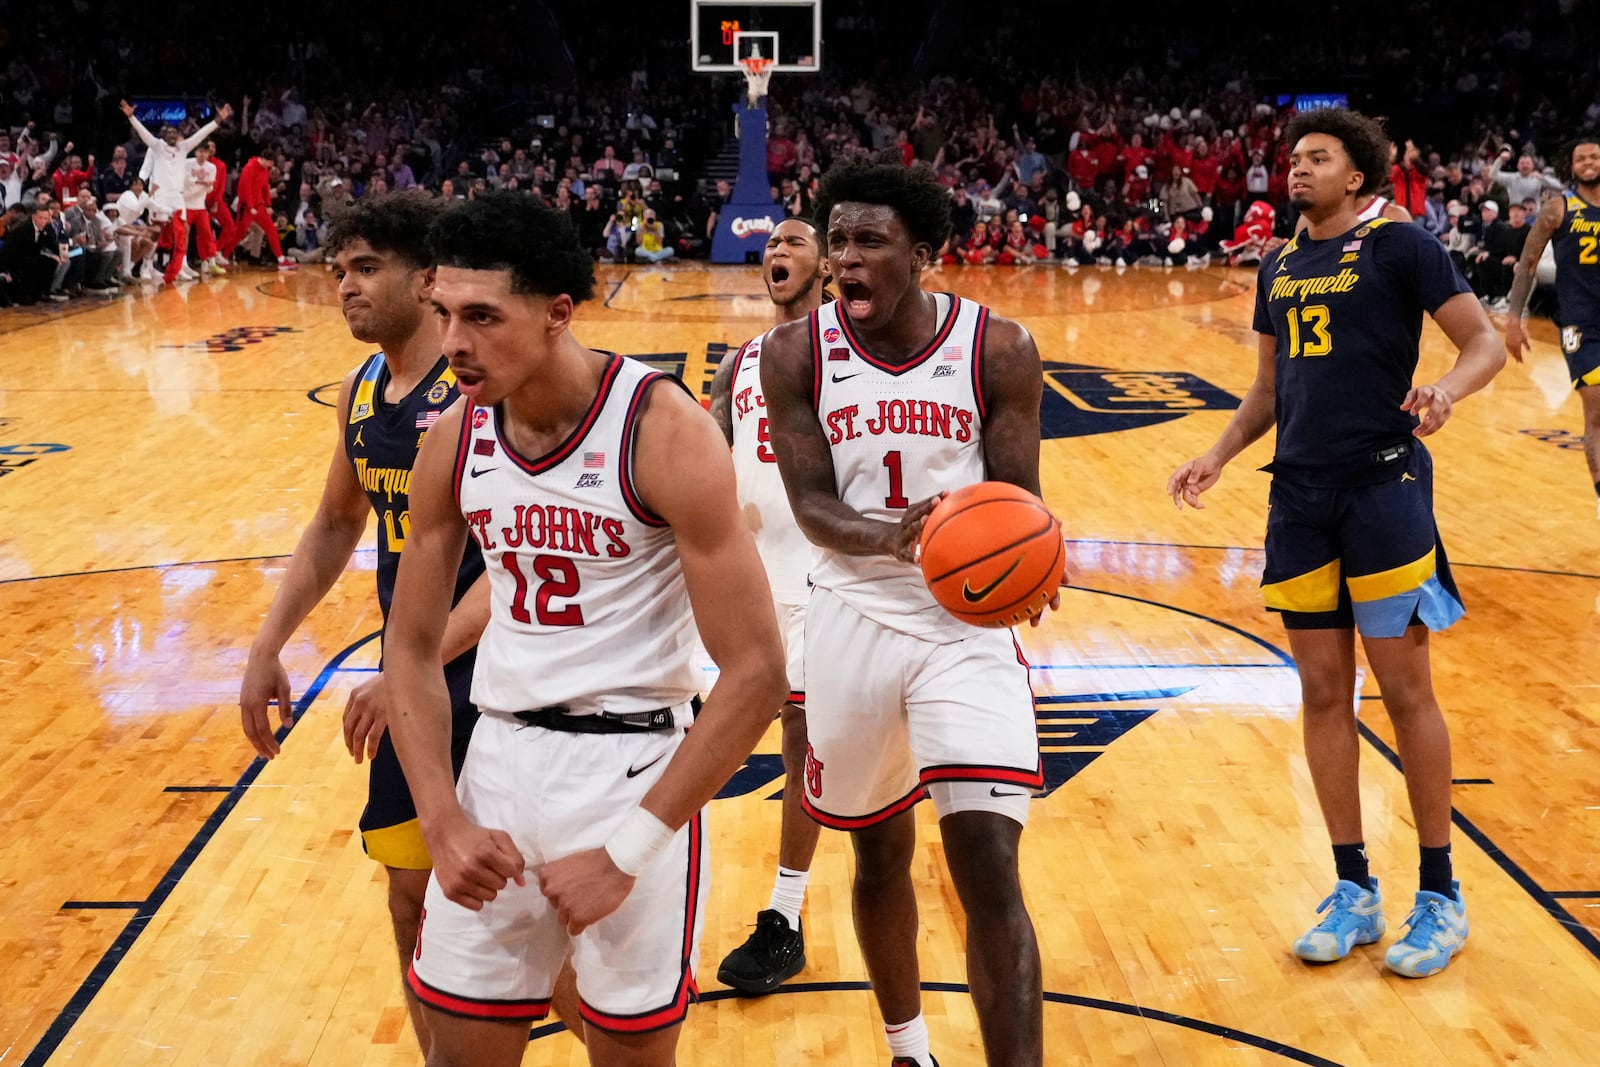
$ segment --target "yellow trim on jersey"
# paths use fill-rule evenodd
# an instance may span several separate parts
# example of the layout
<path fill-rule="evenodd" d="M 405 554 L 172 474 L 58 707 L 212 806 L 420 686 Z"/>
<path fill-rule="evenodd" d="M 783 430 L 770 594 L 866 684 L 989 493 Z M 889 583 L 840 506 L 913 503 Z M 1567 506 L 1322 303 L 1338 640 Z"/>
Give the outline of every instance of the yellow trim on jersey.
<path fill-rule="evenodd" d="M 1416 590 L 1436 574 L 1436 549 L 1431 548 L 1424 556 L 1413 562 L 1384 571 L 1362 576 L 1348 576 L 1346 580 L 1353 602 L 1373 602 Z"/>
<path fill-rule="evenodd" d="M 1600 367 L 1597 367 L 1574 381 L 1574 388 L 1578 388 L 1590 386 L 1600 386 Z"/>
<path fill-rule="evenodd" d="M 366 851 L 369 857 L 387 867 L 411 870 L 427 870 L 432 868 L 431 856 L 421 835 L 419 819 L 414 819 L 392 826 L 363 831 L 362 836 Z"/>
<path fill-rule="evenodd" d="M 451 368 L 447 365 L 440 375 L 435 379 L 435 383 L 440 382 L 444 382 L 451 386 L 456 386 L 456 378 Z"/>
<path fill-rule="evenodd" d="M 1266 607 L 1278 610 L 1305 613 L 1317 613 L 1333 611 L 1338 607 L 1340 586 L 1341 562 L 1337 558 L 1325 566 L 1283 581 L 1264 585 L 1263 592 Z"/>
<path fill-rule="evenodd" d="M 353 424 L 362 421 L 372 415 L 374 408 L 373 400 L 376 382 L 373 378 L 364 376 L 357 382 L 355 391 L 352 396 L 348 423 Z"/>

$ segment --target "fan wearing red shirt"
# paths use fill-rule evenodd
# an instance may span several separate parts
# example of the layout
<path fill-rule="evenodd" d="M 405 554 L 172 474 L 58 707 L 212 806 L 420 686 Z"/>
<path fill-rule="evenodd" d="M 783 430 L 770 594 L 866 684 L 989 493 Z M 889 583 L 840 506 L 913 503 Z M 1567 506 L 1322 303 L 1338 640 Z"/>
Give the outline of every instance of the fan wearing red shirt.
<path fill-rule="evenodd" d="M 236 242 L 243 239 L 252 225 L 259 226 L 276 258 L 280 270 L 294 270 L 296 263 L 284 255 L 270 208 L 271 200 L 271 175 L 269 165 L 265 158 L 258 155 L 250 158 L 241 169 L 237 191 L 239 210 L 235 234 Z"/>
<path fill-rule="evenodd" d="M 1143 133 L 1135 132 L 1131 135 L 1128 145 L 1122 148 L 1117 157 L 1122 164 L 1124 180 L 1132 177 L 1139 166 L 1147 166 L 1153 154 L 1144 144 Z"/>
<path fill-rule="evenodd" d="M 51 175 L 52 182 L 56 198 L 64 203 L 75 199 L 79 186 L 93 179 L 94 175 L 94 155 L 89 155 L 87 168 L 78 155 L 71 155 L 65 164 Z"/>

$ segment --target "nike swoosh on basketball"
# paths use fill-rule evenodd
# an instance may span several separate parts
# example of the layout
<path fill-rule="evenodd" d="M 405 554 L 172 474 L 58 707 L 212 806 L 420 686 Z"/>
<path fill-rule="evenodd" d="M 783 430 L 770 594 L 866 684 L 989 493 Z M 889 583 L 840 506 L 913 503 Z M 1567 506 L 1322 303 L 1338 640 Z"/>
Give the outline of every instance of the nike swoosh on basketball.
<path fill-rule="evenodd" d="M 990 583 L 979 590 L 973 590 L 969 583 L 964 579 L 962 593 L 964 600 L 969 603 L 978 603 L 988 597 L 1017 567 L 1021 561 L 1020 556 L 1000 575 Z"/>
<path fill-rule="evenodd" d="M 996 798 L 1027 795 L 1027 791 L 1003 792 L 999 791 L 997 787 L 991 786 L 991 796 Z"/>
<path fill-rule="evenodd" d="M 662 753 L 642 766 L 638 767 L 630 766 L 626 773 L 626 778 L 632 778 L 642 773 L 661 760 L 666 754 Z"/>
<path fill-rule="evenodd" d="M 831 382 L 838 383 L 849 380 L 859 375 L 862 372 L 857 372 L 842 376 L 834 372 L 831 378 Z"/>
<path fill-rule="evenodd" d="M 485 468 L 481 469 L 474 467 L 470 471 L 470 476 L 474 478 L 497 470 L 499 468 Z"/>

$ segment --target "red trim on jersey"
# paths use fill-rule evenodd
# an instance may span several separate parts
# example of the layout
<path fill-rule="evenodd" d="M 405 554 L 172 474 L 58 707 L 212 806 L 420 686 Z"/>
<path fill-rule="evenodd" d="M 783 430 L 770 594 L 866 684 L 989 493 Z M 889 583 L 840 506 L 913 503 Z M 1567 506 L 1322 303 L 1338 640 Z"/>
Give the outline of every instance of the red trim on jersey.
<path fill-rule="evenodd" d="M 638 385 L 626 411 L 621 439 L 619 462 L 619 478 L 622 494 L 631 513 L 642 522 L 653 527 L 664 527 L 669 524 L 658 515 L 648 509 L 634 488 L 632 476 L 632 462 L 634 441 L 637 429 L 637 414 L 646 393 L 652 385 L 670 376 L 658 372 L 645 377 Z"/>
<path fill-rule="evenodd" d="M 986 331 L 989 312 L 987 308 L 980 306 L 976 325 L 971 364 L 972 384 L 978 413 L 980 420 L 988 417 L 981 374 L 981 365 L 986 342 Z"/>
<path fill-rule="evenodd" d="M 932 340 L 921 353 L 903 364 L 890 364 L 872 355 L 854 332 L 847 313 L 841 306 L 838 310 L 837 317 L 843 331 L 853 350 L 867 363 L 892 375 L 899 375 L 918 366 L 936 352 L 948 338 L 959 315 L 961 300 L 956 294 L 948 294 L 952 301 L 945 321 Z M 818 386 L 820 392 L 820 376 Z"/>
<path fill-rule="evenodd" d="M 808 320 L 813 368 L 813 408 L 820 410 L 820 396 L 823 378 L 822 355 L 819 318 L 820 308 L 808 314 Z"/>
<path fill-rule="evenodd" d="M 1034 789 L 1043 787 L 1044 779 L 1041 759 L 1035 770 L 1030 772 L 1011 767 L 1003 767 L 991 765 L 969 765 L 959 764 L 934 766 L 922 769 L 919 773 L 919 778 L 923 785 L 943 781 L 974 781 L 1013 784 Z"/>
<path fill-rule="evenodd" d="M 467 399 L 463 413 L 452 477 L 452 494 L 459 510 L 461 502 L 461 488 L 463 473 L 466 468 L 469 449 L 468 445 L 473 436 L 472 422 L 475 405 Z"/>
<path fill-rule="evenodd" d="M 700 854 L 703 831 L 703 811 L 695 814 L 688 824 L 688 843 L 689 859 L 685 885 L 684 932 L 681 955 L 682 973 L 673 999 L 661 1008 L 631 1015 L 615 1015 L 598 1011 L 580 997 L 579 1013 L 586 1022 L 612 1032 L 642 1033 L 661 1029 L 681 1023 L 687 1014 L 689 1004 L 698 998 L 698 989 L 691 965 L 694 951 L 694 933 L 696 924 L 701 872 Z"/>
<path fill-rule="evenodd" d="M 540 474 L 554 467 L 569 457 L 593 426 L 604 406 L 622 366 L 622 357 L 611 353 L 595 397 L 587 413 L 564 441 L 552 451 L 540 458 L 531 460 L 524 457 L 514 449 L 504 436 L 500 405 L 496 405 L 496 435 L 513 463 L 526 473 L 532 475 Z"/>
<path fill-rule="evenodd" d="M 825 812 L 815 807 L 807 792 L 803 790 L 801 796 L 802 808 L 813 820 L 828 828 L 843 830 L 865 829 L 883 822 L 908 810 L 927 796 L 925 790 L 920 783 L 906 795 L 877 811 L 863 816 L 840 816 Z"/>
<path fill-rule="evenodd" d="M 803 710 L 805 705 L 805 695 L 804 691 L 797 691 L 791 690 L 785 702 Z"/>
<path fill-rule="evenodd" d="M 529 1022 L 543 1020 L 549 1015 L 551 999 L 533 1000 L 487 1000 L 453 995 L 431 986 L 417 976 L 413 966 L 407 968 L 406 979 L 408 985 L 420 1001 L 437 1010 L 459 1017 L 492 1021 L 513 1022 Z"/>

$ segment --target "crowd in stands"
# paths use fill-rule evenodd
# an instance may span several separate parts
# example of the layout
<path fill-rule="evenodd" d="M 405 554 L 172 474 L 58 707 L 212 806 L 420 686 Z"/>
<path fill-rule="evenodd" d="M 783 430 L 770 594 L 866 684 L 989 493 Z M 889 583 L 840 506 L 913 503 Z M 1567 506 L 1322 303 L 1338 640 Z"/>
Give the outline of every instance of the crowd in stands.
<path fill-rule="evenodd" d="M 1026 14 L 939 3 L 917 34 L 891 34 L 868 0 L 830 2 L 827 64 L 820 76 L 778 75 L 771 84 L 767 170 L 774 198 L 791 215 L 809 216 L 818 178 L 836 159 L 885 152 L 931 166 L 950 191 L 956 233 L 942 257 L 949 264 L 1201 264 L 1238 255 L 1246 232 L 1290 233 L 1283 126 L 1292 106 L 1284 74 L 1342 80 L 1356 105 L 1388 113 L 1397 143 L 1391 197 L 1443 240 L 1486 301 L 1501 299 L 1533 211 L 1554 186 L 1551 155 L 1576 129 L 1600 127 L 1600 0 L 1540 0 L 1488 30 L 1416 5 L 1403 21 L 1365 0 L 1325 9 L 1328 33 L 1298 33 L 1175 11 L 1161 47 L 1131 47 L 1112 25 L 1075 25 L 1070 50 L 1031 47 L 1038 28 Z M 179 215 L 190 223 L 195 272 L 251 261 L 284 267 L 321 260 L 327 224 L 358 198 L 413 187 L 443 198 L 472 198 L 489 189 L 520 189 L 571 212 L 583 241 L 597 257 L 618 262 L 704 257 L 729 187 L 707 170 L 731 135 L 731 103 L 743 93 L 735 78 L 693 76 L 668 48 L 619 64 L 617 37 L 569 2 L 524 5 L 527 35 L 463 25 L 453 45 L 401 17 L 376 22 L 333 12 L 320 30 L 242 57 L 219 80 L 208 46 L 231 47 L 215 34 L 154 32 L 114 4 L 103 38 L 57 35 L 75 5 L 19 13 L 15 33 L 0 44 L 0 196 L 7 213 L 0 255 L 0 299 L 21 302 L 118 292 L 129 284 L 174 280 L 155 245 L 174 229 L 145 203 L 161 190 L 136 190 L 148 145 L 114 104 L 141 85 L 211 84 L 239 106 L 210 134 L 217 185 Z M 651 9 L 628 36 L 684 36 L 683 13 Z M 172 140 L 189 138 L 214 115 L 198 93 Z M 402 69 L 389 56 L 429 56 Z"/>

